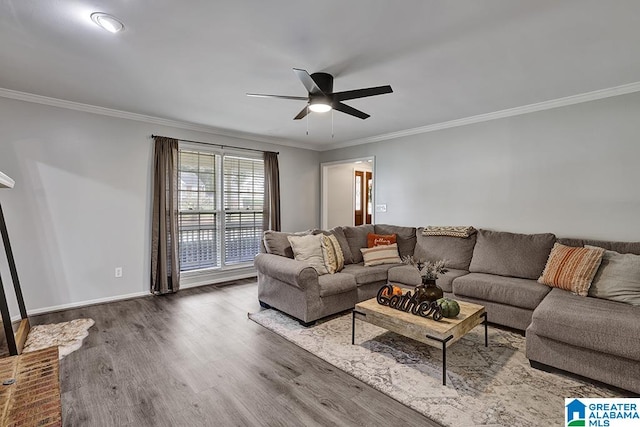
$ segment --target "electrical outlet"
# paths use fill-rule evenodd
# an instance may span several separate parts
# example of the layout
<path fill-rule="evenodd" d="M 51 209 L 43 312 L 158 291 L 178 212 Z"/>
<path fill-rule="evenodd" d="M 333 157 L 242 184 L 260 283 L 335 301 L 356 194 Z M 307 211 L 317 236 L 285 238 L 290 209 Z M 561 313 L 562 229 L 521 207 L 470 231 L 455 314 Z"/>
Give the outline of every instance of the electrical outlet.
<path fill-rule="evenodd" d="M 122 267 L 116 267 L 115 270 L 115 277 L 117 278 L 121 278 L 123 275 L 123 271 Z"/>
<path fill-rule="evenodd" d="M 375 209 L 376 212 L 379 213 L 383 213 L 387 212 L 387 204 L 376 204 Z"/>

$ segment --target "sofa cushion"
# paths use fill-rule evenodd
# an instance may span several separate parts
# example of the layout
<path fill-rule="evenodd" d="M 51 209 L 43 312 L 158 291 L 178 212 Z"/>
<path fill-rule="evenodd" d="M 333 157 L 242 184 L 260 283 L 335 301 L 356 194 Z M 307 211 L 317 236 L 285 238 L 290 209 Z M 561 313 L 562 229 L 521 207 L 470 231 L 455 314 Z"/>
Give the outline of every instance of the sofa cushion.
<path fill-rule="evenodd" d="M 341 272 L 345 274 L 350 274 L 354 276 L 358 286 L 366 284 L 384 281 L 387 281 L 388 277 L 388 272 L 391 268 L 402 265 L 400 264 L 383 264 L 366 268 L 362 263 L 358 264 L 353 264 L 346 266 Z"/>
<path fill-rule="evenodd" d="M 640 306 L 640 255 L 630 254 L 621 254 L 614 251 L 606 250 L 603 255 L 601 264 L 594 278 L 588 293 L 589 296 L 611 300 L 630 304 Z"/>
<path fill-rule="evenodd" d="M 604 249 L 600 248 L 574 247 L 566 246 L 559 243 L 555 243 L 549 257 L 544 270 L 538 281 L 540 283 L 566 290 L 581 296 L 587 296 L 589 288 L 599 266 L 601 262 Z"/>
<path fill-rule="evenodd" d="M 359 263 L 363 261 L 362 254 L 360 250 L 362 248 L 367 248 L 367 235 L 370 233 L 374 233 L 374 226 L 370 224 L 355 226 L 346 226 L 342 228 L 349 246 L 352 257 L 352 263 Z"/>
<path fill-rule="evenodd" d="M 453 293 L 453 280 L 468 274 L 470 273 L 467 270 L 449 269 L 447 273 L 439 275 L 438 279 L 436 281 L 437 286 L 441 288 L 444 292 Z"/>
<path fill-rule="evenodd" d="M 409 265 L 393 266 L 388 272 L 388 281 L 391 283 L 396 283 L 414 286 L 420 285 L 423 282 L 419 272 L 415 267 Z M 441 288 L 445 292 L 452 293 L 452 283 L 455 278 L 463 276 L 469 273 L 469 272 L 465 270 L 449 269 L 448 272 L 439 276 L 436 282 L 437 286 Z"/>
<path fill-rule="evenodd" d="M 589 297 L 581 297 L 560 289 L 553 289 L 543 300 L 533 314 L 533 318 L 529 329 L 538 335 L 568 344 L 635 360 L 640 361 L 640 309 L 631 305 Z"/>
<path fill-rule="evenodd" d="M 298 261 L 302 261 L 307 263 L 317 271 L 318 275 L 328 274 L 328 270 L 325 265 L 322 247 L 322 235 L 310 235 L 303 236 L 287 236 L 291 245 L 294 254 L 294 258 Z"/>
<path fill-rule="evenodd" d="M 402 257 L 413 255 L 416 243 L 416 228 L 414 227 L 397 226 L 384 224 L 376 224 L 374 227 L 376 234 L 396 234 L 396 241 L 398 245 L 398 250 L 401 258 Z"/>
<path fill-rule="evenodd" d="M 388 270 L 388 281 L 391 283 L 396 283 L 414 286 L 421 284 L 421 276 L 418 270 L 414 266 L 408 265 L 397 265 L 399 266 L 394 266 Z"/>
<path fill-rule="evenodd" d="M 585 246 L 587 245 L 594 246 L 624 254 L 628 253 L 640 255 L 640 242 L 624 242 L 606 241 L 582 239 L 564 238 L 559 238 L 557 242 L 569 246 Z"/>
<path fill-rule="evenodd" d="M 368 267 L 383 264 L 397 264 L 403 261 L 399 258 L 397 243 L 392 244 L 360 249 L 363 255 L 364 266 Z"/>
<path fill-rule="evenodd" d="M 355 290 L 357 286 L 354 275 L 340 273 L 324 275 L 318 277 L 319 291 L 320 296 L 323 297 L 334 295 L 350 291 Z"/>
<path fill-rule="evenodd" d="M 500 276 L 482 273 L 472 273 L 456 278 L 453 282 L 453 294 L 457 295 L 504 304 L 527 309 L 535 309 L 545 296 L 549 293 L 550 289 L 548 286 L 540 284 L 535 280 Z"/>
<path fill-rule="evenodd" d="M 293 259 L 294 255 L 291 245 L 288 239 L 288 236 L 301 236 L 311 234 L 310 230 L 294 233 L 268 230 L 263 233 L 263 242 L 267 253 L 281 256 Z"/>
<path fill-rule="evenodd" d="M 422 234 L 422 228 L 417 229 L 417 240 L 414 253 L 414 258 L 430 261 L 445 260 L 445 267 L 452 269 L 468 270 L 470 265 L 477 236 L 475 233 L 466 238 L 443 236 L 428 236 Z"/>
<path fill-rule="evenodd" d="M 335 236 L 338 241 L 344 257 L 344 263 L 349 264 L 353 263 L 353 259 L 350 248 L 342 227 L 335 227 L 329 230 L 321 230 L 317 229 L 312 232 L 315 234 L 321 233 L 327 235 L 331 235 Z"/>
<path fill-rule="evenodd" d="M 470 272 L 493 274 L 530 279 L 538 279 L 544 268 L 551 250 L 556 240 L 554 235 L 550 233 L 538 234 L 521 234 L 484 230 L 478 230 L 477 239 L 469 268 Z"/>

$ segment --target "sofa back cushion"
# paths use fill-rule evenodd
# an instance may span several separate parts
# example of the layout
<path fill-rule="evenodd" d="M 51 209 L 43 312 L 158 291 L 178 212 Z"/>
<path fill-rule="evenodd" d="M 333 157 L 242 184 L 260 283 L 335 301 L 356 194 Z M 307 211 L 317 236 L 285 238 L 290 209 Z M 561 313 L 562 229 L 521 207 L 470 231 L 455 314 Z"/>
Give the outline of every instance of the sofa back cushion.
<path fill-rule="evenodd" d="M 363 257 L 360 248 L 368 248 L 367 241 L 367 237 L 369 233 L 374 233 L 374 226 L 369 224 L 356 226 L 348 226 L 342 227 L 349 246 L 352 258 L 352 263 L 359 263 L 363 261 Z"/>
<path fill-rule="evenodd" d="M 605 250 L 600 266 L 596 273 L 591 286 L 588 292 L 589 296 L 627 303 L 633 305 L 640 306 L 640 255 L 628 253 L 624 254 L 609 250 Z M 586 246 L 592 248 L 593 246 Z"/>
<path fill-rule="evenodd" d="M 414 227 L 397 226 L 384 224 L 375 224 L 374 229 L 376 234 L 388 235 L 395 234 L 396 236 L 396 242 L 398 246 L 398 250 L 400 257 L 410 256 L 414 254 L 416 243 L 416 228 Z"/>
<path fill-rule="evenodd" d="M 564 238 L 559 238 L 557 241 L 563 245 L 577 247 L 589 245 L 599 247 L 610 251 L 614 251 L 623 254 L 631 253 L 632 254 L 640 255 L 640 242 L 625 242 L 605 241 L 584 239 Z"/>
<path fill-rule="evenodd" d="M 266 252 L 267 253 L 281 256 L 293 259 L 294 255 L 291 245 L 288 239 L 288 236 L 302 236 L 311 234 L 311 230 L 296 233 L 286 232 L 281 232 L 269 230 L 264 232 L 263 237 L 263 242 Z"/>
<path fill-rule="evenodd" d="M 428 236 L 422 234 L 423 228 L 417 228 L 417 240 L 414 255 L 417 259 L 422 259 L 428 261 L 432 261 L 445 260 L 445 267 L 452 269 L 465 270 L 469 271 L 469 266 L 473 255 L 474 247 L 476 243 L 477 234 L 475 233 L 466 238 L 445 236 Z"/>
<path fill-rule="evenodd" d="M 470 272 L 494 274 L 504 276 L 524 278 L 537 280 L 543 271 L 552 248 L 556 240 L 555 235 L 550 233 L 536 234 L 521 234 L 484 230 L 478 230 L 477 238 L 469 268 Z"/>

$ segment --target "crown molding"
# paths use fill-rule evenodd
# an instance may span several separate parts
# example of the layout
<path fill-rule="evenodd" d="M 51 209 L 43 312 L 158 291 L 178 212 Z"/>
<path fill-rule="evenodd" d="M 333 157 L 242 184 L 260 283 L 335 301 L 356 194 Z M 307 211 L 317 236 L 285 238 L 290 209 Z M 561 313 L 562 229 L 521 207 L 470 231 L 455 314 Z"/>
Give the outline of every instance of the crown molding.
<path fill-rule="evenodd" d="M 414 128 L 336 143 L 328 146 L 313 146 L 306 143 L 229 130 L 188 122 L 157 117 L 59 99 L 2 88 L 0 88 L 0 97 L 41 104 L 95 114 L 200 132 L 215 135 L 315 151 L 326 151 L 388 140 L 493 120 L 562 107 L 612 97 L 633 93 L 640 92 L 640 82 L 627 84 L 522 106 Z"/>
<path fill-rule="evenodd" d="M 633 93 L 640 92 L 640 81 L 628 84 L 614 87 L 556 99 L 498 111 L 433 124 L 374 136 L 337 143 L 323 149 L 320 151 L 326 151 L 394 139 L 451 128 L 530 113 L 562 107 L 596 100 Z"/>
<path fill-rule="evenodd" d="M 188 122 L 157 117 L 81 103 L 12 90 L 4 88 L 0 88 L 0 97 L 45 105 L 117 118 L 130 120 L 159 125 L 200 132 L 218 136 L 222 136 L 289 147 L 306 149 L 308 150 L 319 151 L 318 147 L 311 147 L 300 142 L 229 130 Z"/>

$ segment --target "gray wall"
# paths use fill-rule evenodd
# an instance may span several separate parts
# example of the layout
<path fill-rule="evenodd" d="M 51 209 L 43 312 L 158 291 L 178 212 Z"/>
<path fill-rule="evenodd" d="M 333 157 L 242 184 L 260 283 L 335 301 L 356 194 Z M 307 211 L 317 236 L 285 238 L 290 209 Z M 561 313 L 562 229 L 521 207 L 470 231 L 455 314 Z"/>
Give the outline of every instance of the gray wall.
<path fill-rule="evenodd" d="M 376 222 L 406 225 L 464 225 L 516 232 L 552 232 L 558 235 L 628 241 L 640 241 L 640 105 L 640 94 L 636 93 L 596 101 L 370 144 L 323 152 L 321 162 L 335 161 L 372 155 L 376 157 L 376 204 L 387 203 L 387 213 L 376 213 Z"/>
<path fill-rule="evenodd" d="M 6 218 L 27 306 L 31 311 L 148 292 L 149 282 L 150 199 L 152 180 L 153 145 L 150 135 L 157 134 L 267 150 L 280 151 L 283 229 L 300 230 L 316 227 L 319 222 L 319 156 L 317 152 L 217 136 L 151 124 L 0 98 L 0 170 L 17 181 L 13 190 L 0 190 L 0 198 Z M 0 271 L 6 287 L 11 286 L 3 254 L 0 258 Z M 114 277 L 115 266 L 122 266 L 125 274 L 119 280 Z"/>

